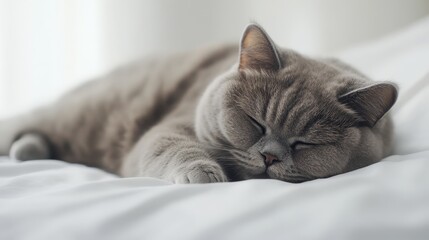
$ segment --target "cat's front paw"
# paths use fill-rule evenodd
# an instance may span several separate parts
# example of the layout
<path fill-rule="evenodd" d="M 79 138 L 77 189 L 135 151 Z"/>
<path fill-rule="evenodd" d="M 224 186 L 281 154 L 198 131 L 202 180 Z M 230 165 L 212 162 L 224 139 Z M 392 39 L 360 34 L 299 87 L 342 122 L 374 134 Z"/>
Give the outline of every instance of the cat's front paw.
<path fill-rule="evenodd" d="M 226 175 L 220 166 L 216 163 L 209 162 L 205 161 L 197 161 L 190 164 L 190 166 L 183 170 L 175 176 L 175 183 L 181 183 L 179 184 L 190 183 L 208 183 L 223 182 L 227 182 L 228 180 Z"/>

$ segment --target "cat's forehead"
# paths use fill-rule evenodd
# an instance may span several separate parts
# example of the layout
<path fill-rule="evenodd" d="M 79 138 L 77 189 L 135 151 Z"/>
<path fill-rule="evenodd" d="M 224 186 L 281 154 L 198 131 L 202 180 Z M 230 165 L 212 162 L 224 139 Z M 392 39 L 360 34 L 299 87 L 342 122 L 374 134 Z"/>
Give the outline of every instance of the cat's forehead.
<path fill-rule="evenodd" d="M 306 133 L 311 133 L 313 128 L 322 129 L 326 134 L 330 131 L 336 131 L 340 128 L 352 125 L 354 119 L 337 100 L 337 87 L 333 87 L 334 80 L 326 84 L 318 83 L 313 79 L 307 79 L 303 74 L 291 74 L 275 75 L 264 73 L 259 75 L 255 74 L 246 78 L 241 80 L 241 82 L 235 90 L 236 99 L 234 100 L 245 112 L 262 121 L 270 127 L 282 131 L 289 131 L 290 134 L 299 135 Z"/>
<path fill-rule="evenodd" d="M 275 94 L 295 89 L 299 90 L 299 95 L 306 95 L 307 99 L 314 100 L 315 95 L 317 98 L 314 104 L 318 103 L 323 99 L 335 100 L 344 90 L 349 88 L 359 82 L 359 77 L 355 72 L 351 72 L 346 68 L 344 68 L 337 64 L 330 61 L 323 61 L 306 58 L 299 55 L 289 54 L 285 61 L 285 66 L 280 70 L 276 72 L 252 71 L 248 71 L 238 77 L 240 84 L 239 91 L 252 96 L 271 97 Z"/>
<path fill-rule="evenodd" d="M 335 81 L 335 76 L 332 74 L 320 74 L 312 75 L 303 71 L 301 72 L 283 72 L 279 74 L 261 73 L 256 73 L 241 77 L 240 82 L 234 90 L 240 97 L 265 99 L 266 98 L 270 99 L 273 98 L 280 100 L 284 98 L 300 98 L 317 105 L 322 99 L 330 100 L 335 99 L 338 94 L 338 90 L 343 88 L 348 83 L 344 81 Z"/>

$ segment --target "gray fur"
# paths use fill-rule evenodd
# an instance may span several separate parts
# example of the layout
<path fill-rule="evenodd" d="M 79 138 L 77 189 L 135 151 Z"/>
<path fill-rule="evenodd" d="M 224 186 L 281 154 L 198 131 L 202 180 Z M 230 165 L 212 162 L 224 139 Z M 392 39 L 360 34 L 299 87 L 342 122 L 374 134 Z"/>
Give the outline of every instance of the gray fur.
<path fill-rule="evenodd" d="M 53 104 L 29 114 L 6 121 L 0 122 L 0 153 L 7 153 L 12 145 L 12 155 L 27 161 L 29 152 L 35 158 L 50 156 L 57 159 L 98 167 L 125 177 L 136 176 L 156 177 L 179 183 L 198 183 L 231 181 L 255 178 L 272 178 L 292 182 L 299 182 L 336 175 L 375 163 L 390 152 L 392 133 L 392 124 L 387 112 L 396 100 L 397 91 L 395 86 L 386 82 L 376 84 L 350 66 L 333 59 L 312 59 L 290 50 L 279 48 L 258 25 L 250 25 L 244 33 L 240 50 L 232 46 L 223 46 L 203 49 L 162 59 L 145 60 L 128 66 L 99 79 L 94 80 L 72 91 Z"/>

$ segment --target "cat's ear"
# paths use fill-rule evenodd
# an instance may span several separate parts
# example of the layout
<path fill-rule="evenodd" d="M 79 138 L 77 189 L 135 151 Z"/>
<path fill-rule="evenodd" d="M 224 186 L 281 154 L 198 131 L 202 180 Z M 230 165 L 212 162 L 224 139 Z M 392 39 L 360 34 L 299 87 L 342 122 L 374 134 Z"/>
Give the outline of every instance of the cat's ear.
<path fill-rule="evenodd" d="M 354 90 L 340 96 L 339 101 L 347 106 L 356 112 L 364 121 L 369 127 L 373 127 L 382 116 L 393 106 L 396 101 L 398 93 L 397 92 L 397 87 L 392 83 L 387 82 L 383 82 L 372 85 Z"/>
<path fill-rule="evenodd" d="M 246 29 L 241 40 L 239 70 L 251 69 L 260 70 L 270 70 L 275 71 L 281 69 L 281 62 L 275 45 L 270 38 L 263 29 L 259 26 L 255 24 L 250 24 Z"/>

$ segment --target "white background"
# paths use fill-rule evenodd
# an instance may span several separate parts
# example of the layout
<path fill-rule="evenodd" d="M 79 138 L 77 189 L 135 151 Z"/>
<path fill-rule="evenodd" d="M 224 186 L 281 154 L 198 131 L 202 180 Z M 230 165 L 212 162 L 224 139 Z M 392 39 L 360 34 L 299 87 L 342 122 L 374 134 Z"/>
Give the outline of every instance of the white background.
<path fill-rule="evenodd" d="M 363 42 L 376 38 L 403 27 L 421 18 L 429 13 L 429 1 L 425 0 L 271 0 L 260 1 L 254 0 L 219 0 L 215 1 L 189 0 L 46 0 L 42 1 L 22 0 L 0 0 L 0 117 L 8 116 L 33 108 L 38 105 L 51 101 L 66 90 L 89 78 L 104 73 L 119 65 L 147 55 L 182 51 L 198 46 L 222 42 L 238 42 L 244 27 L 251 21 L 256 21 L 265 27 L 275 41 L 281 46 L 293 48 L 308 54 L 329 55 Z"/>

